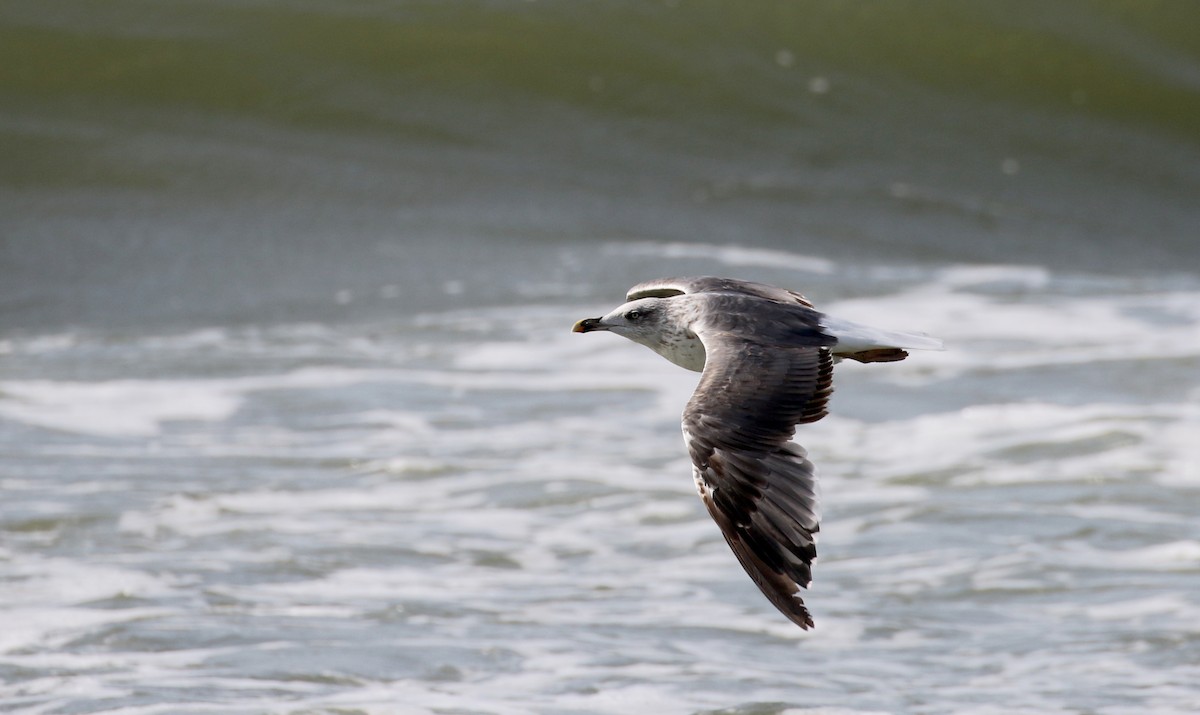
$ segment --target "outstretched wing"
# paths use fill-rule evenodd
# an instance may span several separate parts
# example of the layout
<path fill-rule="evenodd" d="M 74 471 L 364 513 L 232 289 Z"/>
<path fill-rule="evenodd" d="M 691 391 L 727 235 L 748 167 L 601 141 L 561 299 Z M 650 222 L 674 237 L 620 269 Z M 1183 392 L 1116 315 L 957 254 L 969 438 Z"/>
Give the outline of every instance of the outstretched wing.
<path fill-rule="evenodd" d="M 634 286 L 628 291 L 626 300 L 631 301 L 647 297 L 668 297 L 676 295 L 710 292 L 733 293 L 757 297 L 780 303 L 797 304 L 811 308 L 812 304 L 800 293 L 760 283 L 715 277 L 685 277 L 681 278 L 665 278 L 646 281 Z"/>
<path fill-rule="evenodd" d="M 683 430 L 693 465 L 697 488 L 707 508 L 743 567 L 775 607 L 804 630 L 814 625 L 798 591 L 810 583 L 819 518 L 816 474 L 803 448 L 790 442 L 796 425 L 822 419 L 832 390 L 833 360 L 825 336 L 815 331 L 798 345 L 795 330 L 788 330 L 790 344 L 772 343 L 768 327 L 766 342 L 721 329 L 699 330 L 708 356 L 701 380 L 683 415 Z"/>

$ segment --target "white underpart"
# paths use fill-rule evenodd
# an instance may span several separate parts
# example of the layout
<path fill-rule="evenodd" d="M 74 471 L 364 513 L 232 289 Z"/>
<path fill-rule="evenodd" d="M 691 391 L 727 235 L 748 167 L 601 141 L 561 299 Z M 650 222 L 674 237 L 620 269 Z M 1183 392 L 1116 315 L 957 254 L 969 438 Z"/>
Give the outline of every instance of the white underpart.
<path fill-rule="evenodd" d="M 658 353 L 676 365 L 692 371 L 701 372 L 705 366 L 706 354 L 703 344 L 697 337 L 685 330 L 662 336 L 662 342 L 657 346 L 653 346 Z"/>
<path fill-rule="evenodd" d="M 657 343 L 647 343 L 653 350 L 676 365 L 692 371 L 702 372 L 705 364 L 706 352 L 702 342 L 689 328 L 701 318 L 700 308 L 696 301 L 676 300 L 667 307 L 666 317 L 670 318 L 670 324 L 656 335 Z"/>
<path fill-rule="evenodd" d="M 923 334 L 883 330 L 822 314 L 820 323 L 822 330 L 827 334 L 837 339 L 838 343 L 832 350 L 835 355 L 852 353 L 881 348 L 892 348 L 940 350 L 944 349 L 942 341 Z"/>

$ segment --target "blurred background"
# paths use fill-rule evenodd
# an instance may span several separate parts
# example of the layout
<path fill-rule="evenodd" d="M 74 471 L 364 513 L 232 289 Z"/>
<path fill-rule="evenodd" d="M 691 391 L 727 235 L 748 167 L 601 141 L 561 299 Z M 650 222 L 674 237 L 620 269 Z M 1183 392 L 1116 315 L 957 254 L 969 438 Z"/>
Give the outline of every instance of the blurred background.
<path fill-rule="evenodd" d="M 1184 0 L 537 1 L 257 0 L 3 0 L 0 9 L 0 602 L 10 617 L 0 636 L 0 708 L 14 712 L 719 713 L 1180 713 L 1200 710 L 1200 448 L 1200 4 Z M 841 365 L 832 416 L 798 434 L 823 472 L 826 523 L 810 604 L 818 629 L 802 634 L 772 610 L 737 565 L 694 494 L 677 420 L 697 378 L 612 335 L 570 335 L 573 320 L 608 312 L 632 284 L 661 275 L 729 275 L 794 288 L 837 316 L 941 336 L 949 349 L 891 365 Z"/>

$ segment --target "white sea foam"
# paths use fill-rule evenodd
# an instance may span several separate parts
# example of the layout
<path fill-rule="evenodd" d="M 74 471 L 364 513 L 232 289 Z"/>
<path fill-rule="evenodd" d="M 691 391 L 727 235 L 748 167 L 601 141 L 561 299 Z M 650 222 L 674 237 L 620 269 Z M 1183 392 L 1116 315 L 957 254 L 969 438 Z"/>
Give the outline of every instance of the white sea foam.
<path fill-rule="evenodd" d="M 142 437 L 157 434 L 163 422 L 175 420 L 222 421 L 233 413 L 240 404 L 237 396 L 196 381 L 163 381 L 121 380 L 92 383 L 33 380 L 0 382 L 0 416 L 32 425 L 70 432 L 117 437 Z"/>
<path fill-rule="evenodd" d="M 48 649 L 62 648 L 80 636 L 111 625 L 160 616 L 170 611 L 163 607 L 124 608 L 117 611 L 93 607 L 88 604 L 108 599 L 129 598 L 152 601 L 176 593 L 169 581 L 137 569 L 91 564 L 81 560 L 62 558 L 43 558 L 11 555 L 7 560 L 6 579 L 0 586 L 0 602 L 4 602 L 8 617 L 12 619 L 0 633 L 0 653 L 44 652 Z M 30 665 L 51 656 L 31 657 L 22 654 L 18 661 Z"/>
<path fill-rule="evenodd" d="M 86 381 L 70 372 L 7 380 L 0 387 L 0 414 L 21 430 L 5 443 L 1 597 L 13 618 L 0 637 L 0 703 L 18 713 L 233 711 L 412 713 L 565 711 L 690 713 L 726 709 L 795 713 L 1187 712 L 1196 701 L 1197 666 L 1187 653 L 1200 612 L 1190 584 L 1200 561 L 1192 509 L 1199 481 L 1196 293 L 1062 288 L 1059 276 L 1020 267 L 953 267 L 908 279 L 891 295 L 821 306 L 869 325 L 927 331 L 947 340 L 946 353 L 916 353 L 902 364 L 839 366 L 832 416 L 796 432 L 822 473 L 825 520 L 809 603 L 818 628 L 805 634 L 777 615 L 742 572 L 694 493 L 677 420 L 697 378 L 626 341 L 566 332 L 579 308 L 559 305 L 433 313 L 384 329 L 289 326 L 146 336 L 97 351 L 98 339 L 83 335 L 43 342 L 39 350 L 84 351 L 106 375 L 153 355 L 158 376 Z M 1161 361 L 1166 350 L 1171 389 L 1162 389 L 1142 362 Z M 21 360 L 33 338 L 9 338 L 9 355 Z"/>
<path fill-rule="evenodd" d="M 1015 280 L 1009 271 L 953 269 L 938 279 L 883 300 L 876 298 L 841 301 L 821 307 L 841 317 L 896 329 L 923 331 L 943 339 L 950 350 L 940 354 L 922 355 L 921 366 L 909 365 L 900 374 L 915 370 L 926 376 L 943 378 L 970 370 L 1019 370 L 1039 366 L 1139 360 L 1200 359 L 1200 292 L 1115 292 L 1099 296 L 1046 296 L 1023 291 L 1015 295 L 992 295 L 977 288 L 988 280 Z M 1021 270 L 1013 272 L 1025 287 L 1041 283 L 1043 271 L 1035 269 L 1026 277 Z"/>

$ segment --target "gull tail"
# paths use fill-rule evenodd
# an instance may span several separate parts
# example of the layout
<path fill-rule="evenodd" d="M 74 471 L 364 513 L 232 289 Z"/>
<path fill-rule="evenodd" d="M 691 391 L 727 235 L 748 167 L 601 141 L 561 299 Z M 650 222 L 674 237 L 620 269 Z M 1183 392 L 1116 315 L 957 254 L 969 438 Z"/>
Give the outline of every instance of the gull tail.
<path fill-rule="evenodd" d="M 887 362 L 903 360 L 908 355 L 907 350 L 913 349 L 930 350 L 944 350 L 942 340 L 920 333 L 884 330 L 825 315 L 821 321 L 821 327 L 824 333 L 836 339 L 838 343 L 831 349 L 836 358 L 847 358 L 862 362 Z"/>

